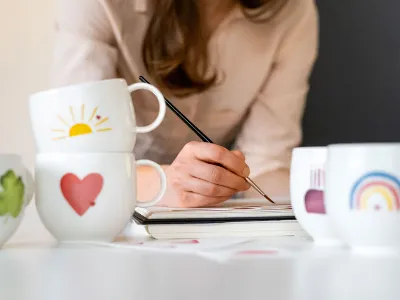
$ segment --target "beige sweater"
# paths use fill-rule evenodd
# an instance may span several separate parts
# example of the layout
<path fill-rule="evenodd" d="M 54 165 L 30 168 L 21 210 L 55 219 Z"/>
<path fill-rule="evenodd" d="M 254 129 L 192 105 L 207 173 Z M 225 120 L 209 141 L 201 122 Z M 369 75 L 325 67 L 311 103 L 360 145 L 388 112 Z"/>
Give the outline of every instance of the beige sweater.
<path fill-rule="evenodd" d="M 308 90 L 308 78 L 316 57 L 318 34 L 318 16 L 313 0 L 290 0 L 288 4 L 272 22 L 255 24 L 245 18 L 239 8 L 235 9 L 212 36 L 209 45 L 212 64 L 226 75 L 223 83 L 201 94 L 181 99 L 170 99 L 179 109 L 216 143 L 231 148 L 239 149 L 244 152 L 253 177 L 282 168 L 290 168 L 291 149 L 301 142 L 301 120 Z M 54 85 L 60 86 L 95 80 L 122 77 L 129 83 L 137 82 L 139 74 L 151 79 L 145 70 L 141 57 L 141 44 L 151 13 L 151 0 L 58 0 L 57 25 L 57 39 L 54 69 Z M 139 134 L 134 151 L 137 158 L 151 159 L 161 164 L 170 164 L 186 142 L 199 139 L 170 111 L 159 128 L 149 134 Z M 157 103 L 148 92 L 136 92 L 133 96 L 138 125 L 149 124 L 157 112 Z"/>

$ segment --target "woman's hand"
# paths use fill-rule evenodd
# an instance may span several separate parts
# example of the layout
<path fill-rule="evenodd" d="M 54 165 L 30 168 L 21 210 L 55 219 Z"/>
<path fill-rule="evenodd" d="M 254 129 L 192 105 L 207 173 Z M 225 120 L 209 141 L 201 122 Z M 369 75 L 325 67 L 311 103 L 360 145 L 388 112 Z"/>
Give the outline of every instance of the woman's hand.
<path fill-rule="evenodd" d="M 230 151 L 225 148 L 214 144 L 199 142 L 189 142 L 182 150 L 171 165 L 167 168 L 166 173 L 168 181 L 168 190 L 160 204 L 173 207 L 198 207 L 205 206 L 222 202 L 232 197 L 235 193 L 248 190 L 251 186 L 243 179 L 248 176 L 250 172 L 249 168 L 246 164 L 244 155 L 239 151 Z"/>

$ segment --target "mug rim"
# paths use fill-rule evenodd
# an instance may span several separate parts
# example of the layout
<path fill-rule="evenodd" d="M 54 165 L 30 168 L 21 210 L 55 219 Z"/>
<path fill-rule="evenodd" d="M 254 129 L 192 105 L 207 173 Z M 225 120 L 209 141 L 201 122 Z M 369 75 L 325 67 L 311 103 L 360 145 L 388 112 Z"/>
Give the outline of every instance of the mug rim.
<path fill-rule="evenodd" d="M 98 157 L 103 156 L 127 156 L 125 155 L 133 156 L 135 160 L 137 158 L 133 152 L 84 152 L 80 151 L 78 152 L 40 152 L 36 154 L 36 158 L 43 157 L 50 157 L 71 156 L 94 156 Z"/>
<path fill-rule="evenodd" d="M 365 143 L 337 143 L 328 145 L 327 147 L 332 149 L 343 148 L 354 148 L 352 149 L 359 148 L 367 148 L 390 147 L 400 147 L 400 143 L 398 142 L 385 142 L 381 143 L 377 142 L 367 142 Z"/>
<path fill-rule="evenodd" d="M 307 146 L 303 147 L 297 147 L 293 148 L 293 152 L 303 152 L 307 151 L 307 152 L 311 151 L 315 151 L 326 150 L 327 148 L 327 146 Z"/>
<path fill-rule="evenodd" d="M 97 85 L 101 83 L 112 83 L 117 82 L 122 83 L 128 86 L 126 80 L 122 78 L 111 78 L 113 79 L 95 80 L 89 81 L 73 84 L 62 86 L 57 88 L 53 88 L 33 93 L 29 96 L 30 102 L 32 102 L 44 95 L 53 94 L 61 92 L 69 91 L 82 88 L 86 88 L 92 86 Z"/>

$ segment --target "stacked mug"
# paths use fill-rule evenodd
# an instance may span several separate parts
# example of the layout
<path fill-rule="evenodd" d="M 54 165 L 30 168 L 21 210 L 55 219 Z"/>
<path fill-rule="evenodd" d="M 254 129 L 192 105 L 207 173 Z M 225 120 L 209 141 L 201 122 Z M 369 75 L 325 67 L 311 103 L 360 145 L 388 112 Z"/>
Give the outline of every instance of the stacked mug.
<path fill-rule="evenodd" d="M 137 205 L 136 192 L 136 167 L 142 165 L 153 167 L 160 175 L 161 188 L 155 198 L 147 202 L 140 202 L 140 206 L 145 207 L 155 205 L 164 195 L 166 188 L 166 177 L 162 168 L 153 161 L 143 160 L 136 161 L 132 152 L 136 142 L 136 133 L 147 133 L 158 127 L 165 116 L 166 108 L 164 98 L 158 89 L 151 85 L 143 83 L 136 83 L 129 86 L 123 79 L 112 79 L 69 86 L 33 94 L 30 98 L 30 116 L 38 153 L 36 157 L 35 176 L 35 200 L 38 213 L 45 227 L 60 242 L 111 242 L 128 224 Z M 159 113 L 151 124 L 141 127 L 137 127 L 131 93 L 141 89 L 146 90 L 154 94 L 159 104 Z"/>

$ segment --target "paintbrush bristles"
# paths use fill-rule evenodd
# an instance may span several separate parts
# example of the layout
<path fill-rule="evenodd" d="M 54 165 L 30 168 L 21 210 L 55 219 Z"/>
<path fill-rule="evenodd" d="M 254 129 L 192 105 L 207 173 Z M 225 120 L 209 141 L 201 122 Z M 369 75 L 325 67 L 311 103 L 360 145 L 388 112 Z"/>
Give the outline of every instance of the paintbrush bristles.
<path fill-rule="evenodd" d="M 264 199 L 265 198 L 272 203 L 275 204 L 275 202 L 266 195 L 264 195 Z"/>

